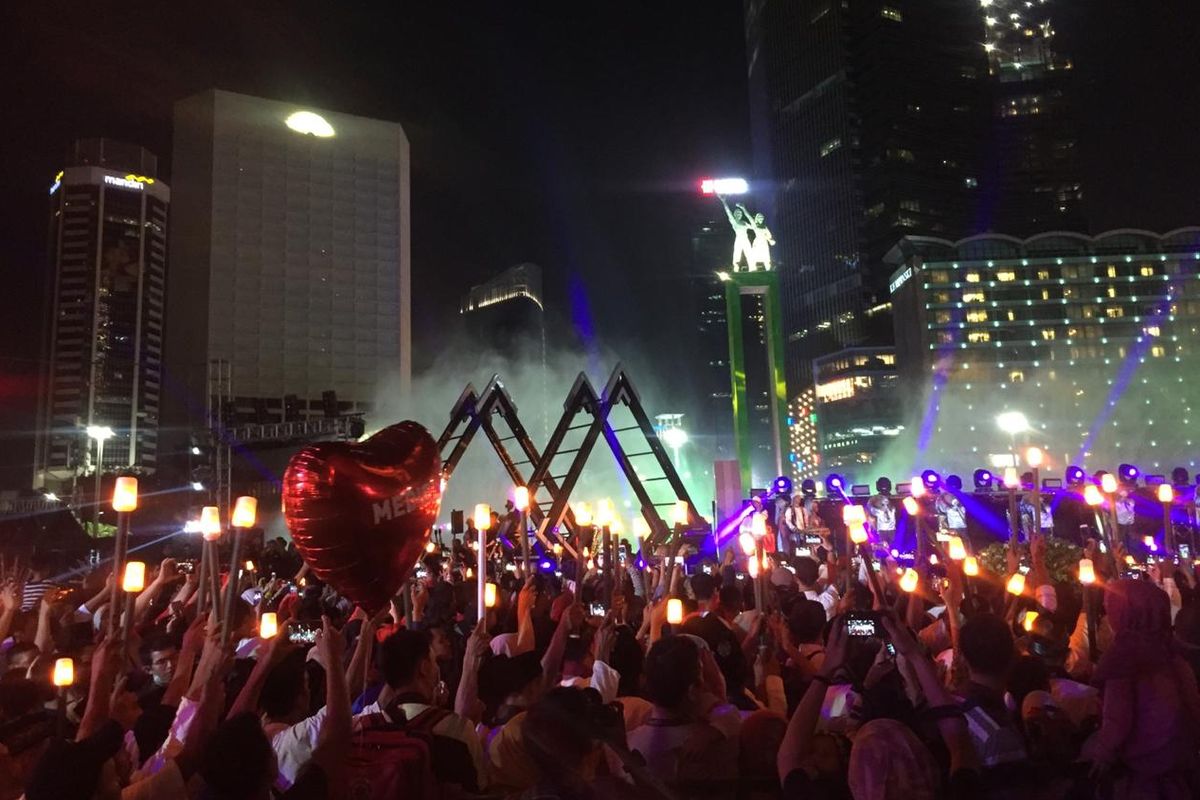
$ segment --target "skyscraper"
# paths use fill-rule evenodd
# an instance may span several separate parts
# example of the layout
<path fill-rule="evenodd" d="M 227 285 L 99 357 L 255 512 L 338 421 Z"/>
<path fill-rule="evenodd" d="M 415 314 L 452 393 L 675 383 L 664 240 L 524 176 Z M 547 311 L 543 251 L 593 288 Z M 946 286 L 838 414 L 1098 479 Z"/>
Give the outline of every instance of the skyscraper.
<path fill-rule="evenodd" d="M 254 411 L 258 422 L 278 421 L 294 414 L 327 414 L 334 391 L 339 411 L 368 411 L 384 377 L 397 376 L 399 392 L 407 391 L 411 371 L 409 143 L 400 124 L 211 89 L 175 104 L 172 172 L 178 221 L 170 241 L 176 269 L 170 283 L 166 383 L 171 423 L 183 430 L 200 427 L 211 388 L 207 383 L 209 372 L 225 372 L 238 417 Z"/>
<path fill-rule="evenodd" d="M 746 0 L 745 20 L 756 177 L 773 189 L 774 209 L 767 209 L 777 241 L 776 263 L 781 279 L 786 329 L 789 391 L 795 396 L 812 383 L 812 360 L 851 345 L 890 343 L 891 333 L 884 254 L 904 233 L 925 232 L 946 236 L 964 235 L 974 223 L 972 211 L 980 184 L 977 148 L 986 106 L 987 63 L 983 49 L 983 20 L 974 4 L 960 0 L 895 0 L 847 3 L 836 0 Z"/>
<path fill-rule="evenodd" d="M 48 308 L 34 464 L 34 486 L 57 490 L 84 470 L 130 468 L 153 471 L 157 465 L 167 250 L 168 186 L 157 179 L 157 157 L 140 147 L 103 138 L 76 141 L 50 188 L 50 270 Z M 86 430 L 91 426 L 112 428 L 113 435 L 104 445 L 102 466 L 97 464 Z"/>
<path fill-rule="evenodd" d="M 1088 231 L 1084 213 L 1077 117 L 1072 103 L 1075 74 L 1072 61 L 1056 49 L 1056 35 L 1047 0 L 981 0 L 979 8 L 986 32 L 983 47 L 988 58 L 990 114 L 979 229 L 1025 236 L 1051 230 Z"/>

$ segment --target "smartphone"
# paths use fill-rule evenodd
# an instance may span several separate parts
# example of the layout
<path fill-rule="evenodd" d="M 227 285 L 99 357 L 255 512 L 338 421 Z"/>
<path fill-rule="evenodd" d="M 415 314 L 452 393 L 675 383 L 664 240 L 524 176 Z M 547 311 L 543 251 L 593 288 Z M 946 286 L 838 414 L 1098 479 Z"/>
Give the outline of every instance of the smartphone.
<path fill-rule="evenodd" d="M 178 573 L 186 575 L 195 574 L 196 562 L 191 560 L 177 561 L 176 568 Z"/>
<path fill-rule="evenodd" d="M 415 576 L 419 579 L 424 579 L 428 577 L 428 570 L 422 566 L 415 571 Z"/>
<path fill-rule="evenodd" d="M 1180 543 L 1176 544 L 1180 560 L 1191 560 L 1190 546 L 1186 543 Z"/>
<path fill-rule="evenodd" d="M 811 548 L 807 547 L 796 547 L 796 555 L 798 556 L 807 557 L 811 556 Z"/>
<path fill-rule="evenodd" d="M 292 622 L 288 628 L 288 641 L 294 644 L 307 645 L 314 644 L 318 633 L 322 627 L 319 623 L 309 622 Z"/>
<path fill-rule="evenodd" d="M 817 534 L 805 534 L 805 543 L 809 545 L 819 545 L 823 543 L 821 536 Z"/>
<path fill-rule="evenodd" d="M 608 613 L 603 603 L 594 602 L 590 604 L 589 610 L 590 616 L 603 617 Z"/>
<path fill-rule="evenodd" d="M 620 557 L 624 558 L 628 558 L 628 547 L 623 541 L 618 547 Z"/>
<path fill-rule="evenodd" d="M 879 625 L 874 615 L 866 612 L 848 612 L 844 618 L 847 634 L 853 637 L 874 637 L 879 635 Z"/>
<path fill-rule="evenodd" d="M 702 572 L 705 574 L 712 574 L 712 566 L 709 564 L 702 564 Z"/>

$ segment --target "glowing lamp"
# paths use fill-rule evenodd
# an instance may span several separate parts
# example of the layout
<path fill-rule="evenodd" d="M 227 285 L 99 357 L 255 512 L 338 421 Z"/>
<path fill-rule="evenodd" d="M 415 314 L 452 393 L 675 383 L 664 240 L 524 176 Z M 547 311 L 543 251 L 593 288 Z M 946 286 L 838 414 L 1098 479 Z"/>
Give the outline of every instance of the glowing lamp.
<path fill-rule="evenodd" d="M 687 525 L 689 518 L 689 511 L 687 501 L 681 500 L 677 500 L 673 507 L 672 519 L 674 524 L 678 526 L 683 526 Z"/>
<path fill-rule="evenodd" d="M 138 486 L 137 477 L 123 476 L 116 479 L 112 501 L 112 508 L 118 512 L 131 512 L 137 508 L 138 496 Z"/>
<path fill-rule="evenodd" d="M 756 556 L 749 559 L 747 566 L 747 572 L 752 579 L 758 579 L 760 572 L 760 563 Z"/>
<path fill-rule="evenodd" d="M 971 577 L 976 577 L 979 573 L 979 566 L 977 558 L 973 556 L 969 556 L 964 559 L 963 566 L 964 575 Z"/>
<path fill-rule="evenodd" d="M 1035 623 L 1039 615 L 1037 611 L 1031 610 L 1026 612 L 1022 625 L 1022 626 L 1026 632 L 1032 632 Z"/>
<path fill-rule="evenodd" d="M 552 550 L 556 558 L 561 557 L 564 548 L 561 543 L 555 542 L 552 547 Z"/>
<path fill-rule="evenodd" d="M 928 558 L 929 563 L 936 566 L 940 562 L 936 554 L 930 554 Z"/>
<path fill-rule="evenodd" d="M 761 557 L 761 569 L 763 573 L 769 572 L 772 568 L 772 563 L 769 558 L 767 553 L 764 551 Z"/>
<path fill-rule="evenodd" d="M 754 536 L 750 532 L 745 532 L 739 535 L 739 545 L 745 555 L 749 556 L 757 553 L 757 544 Z"/>
<path fill-rule="evenodd" d="M 486 608 L 491 608 L 495 607 L 497 600 L 497 585 L 491 582 L 485 583 L 484 602 Z"/>
<path fill-rule="evenodd" d="M 1155 539 L 1153 535 L 1145 535 L 1143 538 L 1143 544 L 1148 550 L 1153 551 L 1157 550 Z"/>
<path fill-rule="evenodd" d="M 286 126 L 295 132 L 321 138 L 329 138 L 335 136 L 335 131 L 328 121 L 318 114 L 308 111 L 297 111 L 288 116 L 285 122 Z"/>
<path fill-rule="evenodd" d="M 903 498 L 903 505 L 904 509 L 909 516 L 917 516 L 919 513 L 919 503 L 912 497 L 911 496 Z"/>
<path fill-rule="evenodd" d="M 144 562 L 135 561 L 131 561 L 126 563 L 122 581 L 122 588 L 125 593 L 137 593 L 143 591 L 145 584 L 145 572 L 146 566 Z"/>
<path fill-rule="evenodd" d="M 60 688 L 72 686 L 74 682 L 74 666 L 73 659 L 69 658 L 57 658 L 54 664 L 53 675 L 53 685 Z"/>
<path fill-rule="evenodd" d="M 1172 503 L 1174 500 L 1174 489 L 1170 484 L 1164 483 L 1158 486 L 1157 491 L 1157 497 L 1160 502 L 1166 504 Z"/>
<path fill-rule="evenodd" d="M 1131 567 L 1135 565 L 1136 561 L 1133 555 L 1126 555 L 1125 558 L 1126 565 Z"/>
<path fill-rule="evenodd" d="M 620 535 L 624 533 L 624 527 L 620 517 L 614 514 L 614 515 L 608 526 L 611 533 L 615 535 Z"/>
<path fill-rule="evenodd" d="M 751 520 L 751 532 L 755 538 L 761 538 L 765 536 L 767 532 L 766 517 L 766 512 L 755 513 Z"/>
<path fill-rule="evenodd" d="M 231 517 L 231 526 L 244 529 L 253 527 L 256 521 L 257 499 L 249 496 L 242 496 L 237 498 Z"/>
<path fill-rule="evenodd" d="M 430 540 L 425 547 L 425 551 L 431 554 L 435 552 L 437 548 L 435 541 Z"/>
<path fill-rule="evenodd" d="M 996 419 L 999 428 L 1011 436 L 1027 431 L 1030 428 L 1028 420 L 1024 414 L 1018 411 L 1011 411 L 999 414 Z"/>
<path fill-rule="evenodd" d="M 274 612 L 264 612 L 260 618 L 259 629 L 259 637 L 263 639 L 269 639 L 274 637 L 278 632 L 277 614 Z"/>
<path fill-rule="evenodd" d="M 925 495 L 926 491 L 926 485 L 923 478 L 920 476 L 915 476 L 911 479 L 910 486 L 910 495 L 914 498 L 919 498 Z"/>
<path fill-rule="evenodd" d="M 206 541 L 213 541 L 220 537 L 221 527 L 219 509 L 215 506 L 206 506 L 202 509 L 200 521 L 200 532 Z"/>
<path fill-rule="evenodd" d="M 636 514 L 632 521 L 632 532 L 637 539 L 642 540 L 648 537 L 651 531 L 649 525 L 641 514 Z"/>
<path fill-rule="evenodd" d="M 749 189 L 748 183 L 744 178 L 705 178 L 700 180 L 700 190 L 703 195 L 738 195 L 747 193 Z"/>
<path fill-rule="evenodd" d="M 612 500 L 605 499 L 598 502 L 595 517 L 595 524 L 600 527 L 605 528 L 609 527 L 612 523 L 614 514 Z"/>
<path fill-rule="evenodd" d="M 860 525 L 865 522 L 865 510 L 862 506 L 851 503 L 848 503 L 842 507 L 842 514 L 843 522 L 848 526 Z"/>
<path fill-rule="evenodd" d="M 527 487 L 523 486 L 516 486 L 513 492 L 513 504 L 515 509 L 522 512 L 526 511 L 529 506 L 529 492 Z"/>
<path fill-rule="evenodd" d="M 961 537 L 955 535 L 950 537 L 948 545 L 948 555 L 951 560 L 958 561 L 963 561 L 967 556 L 964 544 Z"/>
<path fill-rule="evenodd" d="M 677 598 L 671 598 L 667 600 L 666 621 L 670 624 L 675 625 L 682 624 L 684 615 L 682 600 Z"/>
<path fill-rule="evenodd" d="M 574 510 L 574 515 L 576 523 L 583 527 L 590 527 L 592 524 L 592 513 L 589 504 L 580 502 Z"/>
<path fill-rule="evenodd" d="M 1115 476 L 1110 473 L 1105 473 L 1101 479 L 1101 487 L 1104 492 L 1111 495 L 1117 491 L 1117 480 Z"/>
<path fill-rule="evenodd" d="M 912 593 L 917 589 L 919 578 L 915 569 L 911 568 L 907 568 L 900 580 L 900 588 L 907 593 Z"/>
<path fill-rule="evenodd" d="M 484 503 L 480 503 L 475 506 L 473 519 L 476 529 L 482 532 L 488 530 L 491 525 L 491 509 L 489 505 Z"/>
<path fill-rule="evenodd" d="M 1005 467 L 1004 478 L 1004 484 L 1007 489 L 1013 490 L 1020 487 L 1020 479 L 1015 467 Z"/>
<path fill-rule="evenodd" d="M 466 569 L 464 574 L 465 578 L 469 580 L 474 578 L 474 572 L 472 568 L 468 566 Z"/>
<path fill-rule="evenodd" d="M 251 560 L 247 560 L 244 565 L 245 570 L 248 572 L 254 572 L 255 568 L 254 562 Z"/>
<path fill-rule="evenodd" d="M 1012 575 L 1009 579 L 1006 586 L 1006 591 L 1011 594 L 1018 596 L 1024 593 L 1025 585 L 1025 574 L 1018 572 Z"/>
<path fill-rule="evenodd" d="M 858 545 L 865 544 L 868 540 L 868 535 L 863 523 L 856 523 L 849 526 L 849 534 L 852 543 Z"/>
<path fill-rule="evenodd" d="M 1104 501 L 1099 488 L 1092 484 L 1088 484 L 1084 490 L 1084 498 L 1087 505 L 1094 507 L 1101 505 Z"/>
<path fill-rule="evenodd" d="M 1037 447 L 1030 447 L 1026 452 L 1026 461 L 1029 466 L 1036 469 L 1042 465 L 1044 456 L 1043 451 Z"/>
<path fill-rule="evenodd" d="M 1095 573 L 1092 559 L 1084 558 L 1079 561 L 1078 571 L 1080 584 L 1089 585 L 1095 582 Z"/>

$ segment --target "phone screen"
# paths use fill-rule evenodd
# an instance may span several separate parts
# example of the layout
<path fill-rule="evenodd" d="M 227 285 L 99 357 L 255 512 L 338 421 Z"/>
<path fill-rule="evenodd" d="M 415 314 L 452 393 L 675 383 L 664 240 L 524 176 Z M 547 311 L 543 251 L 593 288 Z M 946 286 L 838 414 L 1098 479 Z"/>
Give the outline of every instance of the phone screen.
<path fill-rule="evenodd" d="M 590 604 L 590 614 L 593 616 L 597 616 L 602 617 L 606 615 L 607 611 L 603 603 L 598 603 L 594 602 Z"/>
<path fill-rule="evenodd" d="M 309 645 L 315 643 L 316 637 L 319 630 L 319 626 L 313 623 L 295 623 L 289 626 L 288 638 L 290 643 L 297 644 L 304 644 Z"/>
<path fill-rule="evenodd" d="M 846 627 L 848 635 L 856 637 L 872 637 L 877 635 L 876 624 L 874 620 L 868 618 L 854 617 L 846 617 Z"/>

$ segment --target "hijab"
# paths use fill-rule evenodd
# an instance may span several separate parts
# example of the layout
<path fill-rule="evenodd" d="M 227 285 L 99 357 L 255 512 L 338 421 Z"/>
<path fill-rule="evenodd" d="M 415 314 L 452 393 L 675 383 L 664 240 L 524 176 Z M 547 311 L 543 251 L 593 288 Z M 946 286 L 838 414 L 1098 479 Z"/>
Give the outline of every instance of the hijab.
<path fill-rule="evenodd" d="M 1123 579 L 1110 583 L 1105 590 L 1105 610 L 1114 635 L 1112 645 L 1100 658 L 1094 678 L 1098 682 L 1114 679 L 1129 679 L 1171 666 L 1173 657 L 1170 602 L 1167 594 L 1151 582 L 1132 579 Z"/>

